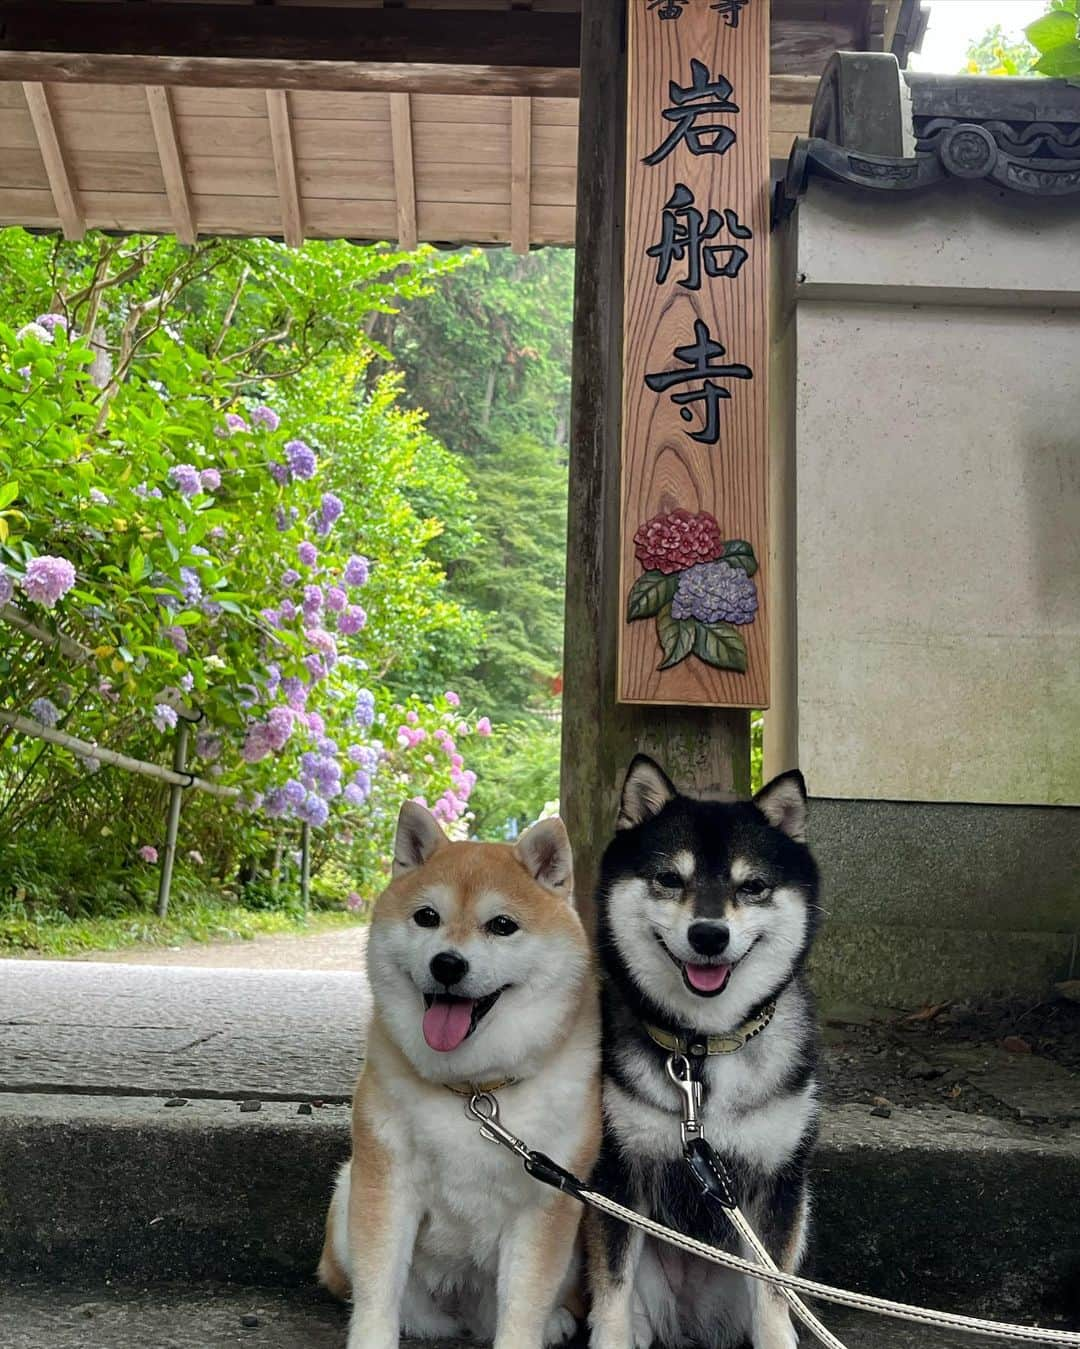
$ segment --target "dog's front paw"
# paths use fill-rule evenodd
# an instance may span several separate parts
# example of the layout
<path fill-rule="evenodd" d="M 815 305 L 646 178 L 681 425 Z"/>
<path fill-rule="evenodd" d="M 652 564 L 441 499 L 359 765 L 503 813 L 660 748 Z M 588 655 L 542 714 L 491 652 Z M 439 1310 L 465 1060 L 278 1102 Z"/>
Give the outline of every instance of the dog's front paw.
<path fill-rule="evenodd" d="M 633 1297 L 631 1316 L 632 1349 L 651 1349 L 655 1339 L 652 1323 L 646 1311 L 644 1302 L 640 1295 L 635 1291 Z"/>
<path fill-rule="evenodd" d="M 546 1349 L 563 1344 L 573 1336 L 577 1328 L 577 1323 L 572 1313 L 566 1307 L 558 1307 L 549 1316 L 545 1326 L 543 1343 Z"/>

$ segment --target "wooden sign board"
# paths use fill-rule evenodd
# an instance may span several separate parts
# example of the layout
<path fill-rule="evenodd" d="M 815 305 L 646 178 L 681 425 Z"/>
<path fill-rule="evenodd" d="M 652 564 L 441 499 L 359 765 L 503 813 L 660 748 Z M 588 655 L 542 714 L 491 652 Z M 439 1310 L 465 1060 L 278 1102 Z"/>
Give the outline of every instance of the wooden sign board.
<path fill-rule="evenodd" d="M 618 697 L 625 702 L 762 708 L 768 705 L 767 552 L 768 428 L 767 418 L 769 173 L 768 146 L 768 0 L 629 0 L 627 183 L 621 491 L 621 604 Z"/>

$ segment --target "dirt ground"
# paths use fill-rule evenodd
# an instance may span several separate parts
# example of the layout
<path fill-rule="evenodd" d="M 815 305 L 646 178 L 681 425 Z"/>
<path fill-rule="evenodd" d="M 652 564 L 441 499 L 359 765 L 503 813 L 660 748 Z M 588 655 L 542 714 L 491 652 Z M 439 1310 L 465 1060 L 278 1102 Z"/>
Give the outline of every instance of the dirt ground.
<path fill-rule="evenodd" d="M 1022 1122 L 1036 1131 L 1057 1129 L 1080 1121 L 1080 1004 L 1053 994 L 1038 1002 L 1016 1000 L 945 1005 L 909 1015 L 884 1013 L 870 1009 L 837 1010 L 825 1018 L 823 1028 L 826 1050 L 823 1072 L 825 1099 L 836 1104 L 865 1103 L 869 1109 L 882 1114 L 894 1106 L 942 1106 L 957 1111 Z"/>

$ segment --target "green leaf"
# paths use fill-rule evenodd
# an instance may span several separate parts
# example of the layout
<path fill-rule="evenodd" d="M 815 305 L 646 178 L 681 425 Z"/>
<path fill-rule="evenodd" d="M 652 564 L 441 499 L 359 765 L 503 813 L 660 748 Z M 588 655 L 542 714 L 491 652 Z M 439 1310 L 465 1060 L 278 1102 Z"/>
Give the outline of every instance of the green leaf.
<path fill-rule="evenodd" d="M 1047 77 L 1074 80 L 1080 76 L 1080 45 L 1075 46 L 1064 46 L 1045 52 L 1034 65 L 1034 70 Z"/>
<path fill-rule="evenodd" d="M 693 650 L 695 637 L 693 620 L 678 620 L 673 618 L 670 603 L 665 605 L 657 616 L 656 626 L 658 635 L 665 658 L 657 669 L 663 670 L 672 668 L 687 658 Z"/>
<path fill-rule="evenodd" d="M 758 569 L 758 564 L 751 544 L 743 540 L 732 540 L 725 543 L 723 556 L 721 560 L 732 566 L 743 569 L 749 577 L 754 575 Z"/>
<path fill-rule="evenodd" d="M 694 619 L 693 652 L 704 662 L 718 669 L 726 669 L 744 673 L 747 667 L 747 653 L 744 641 L 734 627 L 726 623 L 706 624 Z"/>
<path fill-rule="evenodd" d="M 658 614 L 662 608 L 670 603 L 674 596 L 678 582 L 678 573 L 667 574 L 654 570 L 644 572 L 634 584 L 629 595 L 627 621 L 632 621 L 648 618 Z"/>
<path fill-rule="evenodd" d="M 135 548 L 130 555 L 128 561 L 128 572 L 131 579 L 137 582 L 141 579 L 145 572 L 145 557 L 141 549 Z"/>
<path fill-rule="evenodd" d="M 0 487 L 0 509 L 3 509 L 18 497 L 19 485 L 17 481 L 7 482 L 3 487 Z"/>
<path fill-rule="evenodd" d="M 1029 42 L 1043 54 L 1072 43 L 1077 41 L 1077 16 L 1064 10 L 1055 10 L 1034 21 L 1024 30 Z"/>

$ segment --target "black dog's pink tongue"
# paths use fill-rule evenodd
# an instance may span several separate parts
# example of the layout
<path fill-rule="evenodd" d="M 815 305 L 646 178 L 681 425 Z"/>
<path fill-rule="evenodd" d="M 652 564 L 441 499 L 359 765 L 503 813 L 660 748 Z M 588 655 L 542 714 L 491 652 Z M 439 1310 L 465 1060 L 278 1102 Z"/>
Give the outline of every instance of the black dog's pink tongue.
<path fill-rule="evenodd" d="M 685 968 L 688 980 L 693 988 L 703 992 L 714 992 L 720 990 L 725 985 L 731 970 L 730 966 L 725 964 L 709 965 L 694 964 L 688 963 Z"/>
<path fill-rule="evenodd" d="M 452 1001 L 435 1001 L 425 1012 L 423 1019 L 423 1035 L 429 1047 L 440 1052 L 448 1052 L 457 1048 L 466 1039 L 471 1026 L 474 1001 L 461 999 Z"/>

